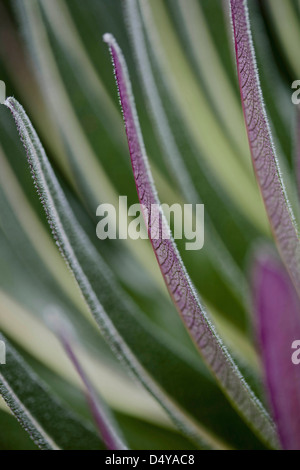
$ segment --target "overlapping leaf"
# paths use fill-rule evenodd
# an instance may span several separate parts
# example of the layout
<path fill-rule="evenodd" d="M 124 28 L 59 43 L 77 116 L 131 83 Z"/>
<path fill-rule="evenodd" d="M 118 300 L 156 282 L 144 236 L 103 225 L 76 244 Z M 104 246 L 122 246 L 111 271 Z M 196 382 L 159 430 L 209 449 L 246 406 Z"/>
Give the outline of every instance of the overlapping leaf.
<path fill-rule="evenodd" d="M 248 137 L 254 168 L 274 235 L 283 260 L 290 274 L 296 288 L 300 295 L 300 244 L 293 213 L 288 201 L 277 160 L 270 129 L 261 94 L 259 79 L 256 68 L 256 64 L 249 23 L 247 4 L 246 0 L 231 0 L 231 14 L 234 32 L 235 48 L 241 96 Z"/>
<path fill-rule="evenodd" d="M 139 124 L 126 64 L 121 51 L 112 35 L 106 34 L 103 39 L 108 43 L 112 57 L 125 124 L 132 165 L 138 194 L 149 235 L 156 257 L 169 292 L 191 336 L 208 364 L 220 383 L 224 391 L 241 414 L 262 438 L 270 441 L 271 445 L 276 445 L 276 435 L 269 417 L 244 380 L 235 364 L 215 330 L 199 300 L 186 271 L 174 242 L 169 233 L 169 228 L 163 215 L 150 171 Z"/>
<path fill-rule="evenodd" d="M 115 203 L 117 193 L 128 195 L 128 202 L 132 197 L 132 187 L 128 182 L 130 178 L 130 167 L 124 157 L 124 147 L 115 144 L 120 140 L 121 119 L 112 121 L 110 117 L 113 113 L 112 104 L 106 109 L 105 100 L 100 96 L 103 91 L 103 83 L 107 74 L 103 55 L 94 45 L 103 26 L 106 7 L 101 3 L 89 0 L 87 8 L 80 2 L 62 2 L 59 12 L 55 3 L 44 2 L 26 3 L 17 1 L 20 11 L 20 16 L 26 35 L 32 56 L 36 59 L 36 69 L 42 77 L 41 83 L 44 93 L 57 121 L 61 124 L 60 128 L 66 147 L 67 157 L 72 170 L 75 189 L 79 191 L 85 205 L 91 213 L 95 206 L 105 197 L 105 202 Z M 241 291 L 234 280 L 243 278 L 241 268 L 246 247 L 246 239 L 251 239 L 254 231 L 252 226 L 240 221 L 240 214 L 236 214 L 230 202 L 225 208 L 226 193 L 215 195 L 219 190 L 219 185 L 213 176 L 203 175 L 199 163 L 194 158 L 194 166 L 188 168 L 189 173 L 212 206 L 211 212 L 224 229 L 224 242 L 231 241 L 231 229 L 233 223 L 235 236 L 230 245 L 229 250 L 234 250 L 235 261 L 239 266 L 235 266 L 220 240 L 213 246 L 208 240 L 206 249 L 188 258 L 190 271 L 197 286 L 209 301 L 219 311 L 226 322 L 234 323 L 246 336 L 248 324 L 247 309 Z M 140 274 L 143 270 L 147 286 L 151 283 L 160 285 L 149 248 L 142 239 L 134 242 L 119 240 L 118 249 L 126 259 L 130 259 L 130 269 L 138 274 L 136 284 L 141 278 Z M 147 309 L 147 303 L 155 312 L 162 302 L 167 313 L 168 304 L 157 288 L 155 293 L 143 302 L 142 309 Z M 119 261 L 113 266 L 114 257 L 109 253 L 108 258 L 116 276 L 122 277 L 122 281 L 128 284 L 132 278 L 127 275 L 127 268 Z M 109 142 L 101 126 L 103 120 L 114 125 L 113 139 Z M 156 169 L 161 180 L 163 194 L 169 195 L 170 186 L 160 172 Z M 106 191 L 108 177 L 116 190 L 112 199 L 112 191 Z M 88 146 L 74 144 L 74 134 L 78 135 Z M 198 263 L 200 259 L 206 268 L 207 275 L 198 272 Z M 75 119 L 80 125 L 80 132 L 72 130 Z M 59 107 L 67 108 L 68 112 L 63 118 Z M 123 36 L 123 29 L 118 22 L 118 34 Z M 98 186 L 97 180 L 103 178 L 105 185 Z M 218 245 L 220 255 L 214 256 Z M 60 28 L 60 21 L 64 21 L 64 29 Z M 94 163 L 90 162 L 92 148 Z M 149 141 L 155 143 L 150 132 Z M 83 165 L 82 153 L 87 157 Z M 110 83 L 106 79 L 106 88 L 109 89 Z M 89 60 L 88 54 L 92 54 L 93 62 Z M 96 78 L 94 69 L 100 69 Z M 101 170 L 95 170 L 101 161 Z M 113 9 L 109 3 L 107 10 Z M 104 167 L 108 174 L 103 175 Z M 172 198 L 179 199 L 176 193 Z M 43 136 L 45 143 L 47 136 Z M 101 253 L 105 253 L 101 246 Z"/>
<path fill-rule="evenodd" d="M 95 390 L 93 385 L 87 376 L 82 366 L 77 357 L 72 344 L 72 338 L 70 328 L 64 321 L 61 321 L 59 312 L 56 310 L 49 316 L 51 316 L 50 320 L 69 358 L 80 377 L 85 387 L 85 395 L 92 415 L 102 438 L 108 450 L 125 450 L 126 448 L 117 425 L 104 402 L 100 398 Z"/>
<path fill-rule="evenodd" d="M 181 17 L 177 2 L 154 0 L 150 2 L 128 0 L 134 7 L 133 27 L 137 25 L 138 11 L 142 12 L 143 34 L 135 36 L 135 45 L 142 46 L 141 36 L 145 42 L 139 53 L 147 53 L 153 77 L 169 129 L 162 125 L 161 115 L 156 115 L 161 146 L 169 158 L 164 166 L 158 143 L 153 137 L 150 121 L 141 97 L 135 68 L 130 64 L 130 71 L 137 89 L 136 97 L 145 138 L 162 198 L 168 200 L 170 189 L 166 179 L 174 177 L 173 201 L 178 199 L 179 190 L 188 202 L 203 198 L 212 220 L 209 235 L 213 227 L 222 228 L 222 240 L 230 255 L 225 257 L 223 245 L 215 254 L 214 238 L 198 256 L 184 256 L 191 275 L 201 293 L 219 312 L 236 350 L 240 347 L 238 333 L 248 348 L 247 327 L 247 308 L 243 304 L 244 292 L 235 281 L 240 273 L 242 280 L 245 258 L 249 245 L 264 228 L 254 185 L 243 185 L 244 177 L 230 185 L 229 180 L 247 159 L 247 151 L 240 132 L 234 137 L 235 122 L 229 119 L 222 128 L 218 125 L 227 116 L 224 102 L 212 95 L 215 86 L 209 78 L 215 67 L 203 69 L 206 50 L 201 42 L 205 34 L 209 46 L 217 44 L 214 66 L 225 65 L 227 75 L 233 80 L 230 51 L 224 51 L 225 33 L 221 17 L 221 3 L 216 12 L 211 0 L 196 4 Z M 129 60 L 131 53 L 121 9 L 117 8 L 118 2 L 67 0 L 32 0 L 18 3 L 22 23 L 41 82 L 47 105 L 60 129 L 56 134 L 46 120 L 38 122 L 41 99 L 27 74 L 24 80 L 14 80 L 18 90 L 12 89 L 13 93 L 25 93 L 31 116 L 35 119 L 48 150 L 55 153 L 56 161 L 71 187 L 80 198 L 85 210 L 62 180 L 62 185 L 81 225 L 93 236 L 94 230 L 94 205 L 111 195 L 124 194 L 134 197 L 134 187 L 130 183 L 130 171 L 118 114 L 107 95 L 115 96 L 105 47 L 98 46 L 101 33 L 111 27 L 121 41 Z M 197 355 L 178 320 L 172 317 L 174 311 L 151 268 L 149 250 L 146 258 L 144 249 L 133 250 L 119 244 L 95 246 L 89 245 L 89 255 L 80 253 L 83 231 L 74 243 L 74 230 L 68 216 L 69 206 L 60 207 L 56 199 L 50 211 L 59 207 L 58 214 L 67 239 L 105 311 L 100 324 L 107 312 L 114 325 L 150 378 L 150 391 L 156 393 L 155 384 L 163 396 L 156 396 L 171 413 L 175 411 L 175 420 L 201 447 L 203 431 L 198 425 L 206 426 L 207 442 L 216 447 L 258 448 L 262 445 L 234 412 L 200 363 L 194 361 Z M 7 172 L 1 171 L 3 186 L 0 193 L 1 222 L 1 261 L 7 269 L 1 273 L 1 286 L 37 316 L 54 297 L 61 304 L 84 337 L 87 351 L 100 352 L 109 357 L 97 334 L 80 314 L 75 296 L 48 243 L 44 234 L 40 241 L 34 217 L 29 217 L 28 202 L 32 202 L 34 211 L 39 214 L 37 201 L 28 189 L 31 182 L 24 175 L 24 165 L 19 165 L 19 154 L 6 138 L 7 127 L 3 124 L 1 139 L 1 166 L 6 161 L 19 181 L 19 188 L 6 178 Z M 275 61 L 270 68 L 264 56 L 274 61 L 260 38 L 265 25 L 255 19 L 255 45 L 259 46 L 259 65 L 265 65 L 262 76 L 267 93 L 266 104 L 274 122 L 280 145 L 286 154 L 280 161 L 285 175 L 291 160 L 292 143 L 290 138 L 291 116 L 284 102 L 287 85 L 277 73 Z M 283 5 L 270 0 L 269 4 L 290 69 L 296 69 L 293 57 L 297 41 L 290 48 L 288 37 L 297 36 L 296 17 L 290 21 L 290 32 L 284 29 L 278 11 L 292 13 L 297 0 L 286 0 Z M 0 62 L 1 75 L 11 89 L 9 73 L 15 78 L 19 76 L 23 53 L 20 46 L 16 54 L 9 54 L 8 68 Z M 163 138 L 174 133 L 173 149 L 183 154 L 186 179 L 177 162 L 172 169 L 172 147 Z M 128 292 L 144 311 L 140 311 L 120 290 L 98 251 Z M 125 418 L 125 426 L 133 429 L 133 447 L 142 441 L 136 431 L 141 425 Z M 293 188 L 291 179 L 285 179 L 290 201 Z M 196 23 L 202 15 L 206 24 L 199 33 Z M 55 194 L 51 175 L 46 182 L 51 194 Z M 190 201 L 188 193 L 193 184 L 197 196 Z M 155 319 L 158 329 L 145 318 L 145 313 Z M 233 202 L 231 196 L 242 189 L 244 193 Z M 14 334 L 19 328 L 16 321 L 8 331 Z M 154 428 L 155 434 L 165 436 L 167 432 Z M 63 388 L 66 398 L 72 389 Z M 240 152 L 232 145 L 232 140 L 238 144 Z M 219 83 L 223 85 L 227 78 L 222 76 Z M 253 3 L 253 8 L 268 10 Z M 212 34 L 211 40 L 207 35 L 206 26 Z M 62 152 L 59 143 L 60 136 L 64 147 Z M 149 99 L 156 95 L 150 90 Z M 232 164 L 223 171 L 229 160 Z M 189 178 L 192 184 L 184 187 Z M 212 129 L 215 138 L 210 140 Z M 6 318 L 2 326 L 9 324 Z"/>
<path fill-rule="evenodd" d="M 9 343 L 7 339 L 0 335 L 0 339 L 6 344 L 6 364 L 1 366 L 0 377 L 0 393 L 20 423 L 29 434 L 35 443 L 42 449 L 52 450 L 59 449 L 69 450 L 72 449 L 98 449 L 102 448 L 102 444 L 96 433 L 86 425 L 72 412 L 67 409 L 66 405 L 62 403 L 50 393 L 48 389 L 30 368 L 25 363 Z"/>
<path fill-rule="evenodd" d="M 202 424 L 214 435 L 221 439 L 243 448 L 250 446 L 256 448 L 262 445 L 234 411 L 205 370 L 200 361 L 196 362 L 178 343 L 174 344 L 167 336 L 160 332 L 140 314 L 136 307 L 120 289 L 115 282 L 108 268 L 89 240 L 74 216 L 49 163 L 37 135 L 23 109 L 15 99 L 9 98 L 6 102 L 14 117 L 23 143 L 25 147 L 34 179 L 56 241 L 62 253 L 72 270 L 89 307 L 109 344 L 115 353 L 130 369 L 138 379 L 172 417 L 182 431 L 186 432 L 198 445 L 203 446 L 202 432 L 196 423 L 191 420 L 191 416 Z M 168 364 L 168 374 L 165 373 L 165 364 Z M 225 445 L 217 443 L 214 437 L 214 446 Z M 214 407 L 217 402 L 220 408 Z M 185 384 L 184 391 L 181 383 Z"/>

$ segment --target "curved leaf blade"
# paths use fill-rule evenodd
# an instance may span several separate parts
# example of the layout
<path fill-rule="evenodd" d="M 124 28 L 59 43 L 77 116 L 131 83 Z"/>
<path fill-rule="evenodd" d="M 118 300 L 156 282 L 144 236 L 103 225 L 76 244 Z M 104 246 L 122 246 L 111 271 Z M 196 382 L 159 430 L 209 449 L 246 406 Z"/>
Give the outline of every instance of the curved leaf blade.
<path fill-rule="evenodd" d="M 39 448 L 46 450 L 68 449 L 89 450 L 102 448 L 101 442 L 97 435 L 72 412 L 67 410 L 65 405 L 61 404 L 56 397 L 52 396 L 43 383 L 29 367 L 25 363 L 3 335 L 0 333 L 0 339 L 5 342 L 6 348 L 6 364 L 1 366 L 0 375 L 0 391 L 1 395 L 15 416 Z"/>
<path fill-rule="evenodd" d="M 53 327 L 63 346 L 66 353 L 85 386 L 85 395 L 92 415 L 105 445 L 108 450 L 126 450 L 126 447 L 119 435 L 120 431 L 117 428 L 117 426 L 103 401 L 99 399 L 98 395 L 95 390 L 91 382 L 78 359 L 73 347 L 72 342 L 71 328 L 63 320 L 59 318 L 58 313 L 53 313 L 48 314 Z"/>
<path fill-rule="evenodd" d="M 113 36 L 107 33 L 103 39 L 108 44 L 112 57 L 124 120 L 135 181 L 140 202 L 153 249 L 170 295 L 191 336 L 206 362 L 219 382 L 223 391 L 248 424 L 252 427 L 264 441 L 268 441 L 272 446 L 276 446 L 277 439 L 273 424 L 268 415 L 245 381 L 222 341 L 221 341 L 200 302 L 189 278 L 174 242 L 170 235 L 169 228 L 162 212 L 148 163 L 136 110 L 127 68 L 123 55 Z M 157 213 L 151 214 L 155 207 Z"/>
<path fill-rule="evenodd" d="M 50 165 L 44 150 L 37 135 L 22 106 L 13 98 L 8 98 L 5 103 L 13 115 L 22 142 L 25 148 L 34 183 L 46 214 L 53 236 L 62 255 L 74 275 L 87 304 L 106 340 L 115 354 L 129 369 L 133 374 L 156 399 L 178 426 L 183 431 L 202 448 L 211 447 L 202 439 L 202 434 L 198 427 L 165 395 L 141 365 L 142 350 L 138 360 L 123 337 L 127 340 L 131 348 L 136 348 L 136 338 L 143 337 L 149 348 L 153 348 L 154 355 L 160 351 L 164 357 L 167 352 L 162 344 L 158 340 L 151 345 L 152 338 L 150 332 L 151 327 L 144 328 L 137 320 L 134 313 L 136 307 L 129 308 L 130 304 L 129 299 L 122 296 L 120 290 L 113 280 L 111 274 L 98 253 L 91 244 L 87 236 L 77 221 L 67 201 Z M 151 373 L 160 376 L 160 371 L 155 370 L 155 364 L 153 360 L 149 361 L 148 352 L 144 352 L 144 360 L 147 364 L 147 368 L 152 367 Z M 131 322 L 131 330 L 124 323 L 124 318 Z"/>
<path fill-rule="evenodd" d="M 183 157 L 177 146 L 169 121 L 159 94 L 152 69 L 150 58 L 147 49 L 141 21 L 138 11 L 139 8 L 136 0 L 126 0 L 125 5 L 129 29 L 131 34 L 139 71 L 147 100 L 152 116 L 159 141 L 163 150 L 162 154 L 166 161 L 167 166 L 171 171 L 177 184 L 182 194 L 187 201 L 194 203 L 200 200 L 200 195 L 194 184 Z M 209 255 L 238 297 L 241 297 L 241 291 L 237 289 L 238 281 L 240 282 L 244 275 L 235 262 L 206 211 L 205 218 L 205 223 L 210 233 L 206 247 Z"/>
<path fill-rule="evenodd" d="M 283 181 L 280 172 L 269 124 L 262 97 L 259 78 L 257 72 L 255 54 L 250 29 L 248 9 L 246 0 L 231 0 L 231 15 L 233 26 L 236 58 L 241 97 L 244 115 L 253 164 L 272 230 L 277 243 L 280 254 L 297 290 L 300 296 L 300 244 L 294 216 L 288 201 Z"/>
<path fill-rule="evenodd" d="M 54 236 L 69 264 L 87 304 L 106 340 L 115 355 L 130 371 L 144 387 L 158 402 L 182 432 L 200 448 L 225 448 L 260 449 L 267 446 L 253 432 L 230 404 L 200 359 L 196 361 L 194 356 L 184 347 L 149 321 L 124 292 L 116 282 L 110 270 L 91 242 L 76 218 L 68 203 L 48 160 L 40 141 L 22 106 L 14 98 L 9 98 L 6 103 L 12 113 L 22 141 L 24 145 L 34 181 L 40 185 L 38 195 L 42 195 L 42 202 L 51 218 L 49 222 L 52 229 L 56 229 Z M 165 364 L 168 364 L 168 374 L 165 373 Z"/>

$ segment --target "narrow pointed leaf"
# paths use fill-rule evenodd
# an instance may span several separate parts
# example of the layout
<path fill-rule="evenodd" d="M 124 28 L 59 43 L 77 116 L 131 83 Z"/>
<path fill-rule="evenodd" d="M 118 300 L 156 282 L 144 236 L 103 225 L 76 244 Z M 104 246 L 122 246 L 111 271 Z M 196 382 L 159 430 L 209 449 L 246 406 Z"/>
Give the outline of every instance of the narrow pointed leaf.
<path fill-rule="evenodd" d="M 267 444 L 263 444 L 232 407 L 200 360 L 196 361 L 194 356 L 177 341 L 173 340 L 170 336 L 155 327 L 129 298 L 116 282 L 109 268 L 98 253 L 75 216 L 52 169 L 41 143 L 29 119 L 21 105 L 13 98 L 8 98 L 5 104 L 10 109 L 26 151 L 30 169 L 56 242 L 73 273 L 85 300 L 105 339 L 118 359 L 125 365 L 137 379 L 165 410 L 181 431 L 202 448 L 264 448 Z M 168 374 L 165 373 L 165 364 L 168 364 Z M 203 426 L 206 432 L 204 439 Z"/>
<path fill-rule="evenodd" d="M 107 104 L 99 98 L 99 87 L 96 80 L 91 80 L 91 67 L 97 69 L 97 77 L 108 91 L 111 86 L 111 77 L 107 68 L 107 56 L 104 48 L 93 47 L 98 43 L 99 32 L 106 32 L 105 19 L 109 9 L 116 18 L 116 13 L 110 3 L 89 0 L 90 9 L 77 2 L 66 2 L 63 9 L 57 7 L 56 2 L 34 2 L 35 7 L 39 4 L 41 8 L 33 8 L 33 2 L 17 2 L 21 9 L 20 16 L 22 30 L 26 31 L 27 43 L 31 55 L 36 58 L 35 69 L 41 80 L 41 86 L 49 107 L 53 110 L 54 121 L 64 124 L 58 126 L 62 132 L 66 153 L 65 157 L 69 162 L 72 175 L 70 179 L 76 192 L 79 191 L 90 216 L 94 213 L 94 207 L 105 198 L 106 202 L 114 203 L 118 194 L 126 194 L 131 205 L 135 197 L 135 186 L 130 184 L 131 170 L 127 157 L 127 145 L 122 119 L 115 105 L 114 110 L 119 120 L 113 123 L 107 115 Z M 195 187 L 210 209 L 210 216 L 216 228 L 222 227 L 222 237 L 211 234 L 206 241 L 206 249 L 192 255 L 188 252 L 186 262 L 198 289 L 227 322 L 231 322 L 247 334 L 249 318 L 241 281 L 246 279 L 240 268 L 244 266 L 244 253 L 248 243 L 255 234 L 253 228 L 237 209 L 218 183 L 212 171 L 206 166 L 203 172 L 203 160 L 196 149 L 190 148 L 191 141 L 184 131 L 175 135 L 182 149 L 187 147 L 184 160 Z M 145 240 L 133 241 L 129 239 L 117 243 L 101 244 L 97 247 L 118 279 L 132 290 L 133 284 L 135 292 L 144 279 L 146 288 L 140 286 L 140 291 L 147 295 L 147 299 L 134 297 L 145 313 L 163 310 L 165 316 L 156 316 L 155 321 L 167 326 L 167 332 L 183 331 L 178 318 L 171 324 L 166 316 L 172 315 L 172 307 L 162 286 L 152 255 L 150 246 Z M 100 178 L 86 161 L 87 149 L 76 144 L 73 137 L 79 133 L 70 126 L 75 117 L 78 121 L 84 138 L 93 150 L 93 160 L 102 167 L 113 186 L 115 197 L 113 201 L 102 184 L 98 184 Z M 153 67 L 157 84 L 161 86 L 160 95 L 165 112 L 169 110 L 169 123 L 189 132 L 181 112 L 173 112 L 167 102 L 174 103 L 174 99 L 164 90 L 165 86 L 160 80 L 161 74 Z M 179 187 L 167 181 L 159 164 L 155 169 L 164 199 L 169 202 Z M 61 80 L 72 107 L 62 120 L 61 108 L 66 109 L 66 100 L 56 99 Z M 149 140 L 154 147 L 152 155 L 160 155 L 156 139 L 153 139 L 153 127 L 146 125 L 144 129 Z M 48 144 L 56 141 L 44 133 L 42 139 L 48 146 L 58 163 L 65 159 Z M 113 125 L 108 143 L 101 121 Z M 201 274 L 198 269 L 199 257 L 207 267 Z M 55 59 L 58 76 L 53 77 L 53 59 Z M 119 134 L 121 146 L 119 152 L 116 147 L 116 138 Z M 156 291 L 152 296 L 148 290 L 151 282 Z M 94 125 L 83 117 L 87 115 L 93 116 Z M 137 281 L 128 275 L 128 268 L 135 274 Z M 119 259 L 120 255 L 127 259 L 129 266 Z M 81 96 L 82 102 L 78 103 L 74 97 Z M 121 8 L 117 15 L 124 20 Z M 50 75 L 52 86 L 48 86 Z M 208 223 L 206 210 L 206 228 Z M 231 233 L 235 233 L 234 241 Z M 235 261 L 231 260 L 230 252 Z"/>
<path fill-rule="evenodd" d="M 69 358 L 81 379 L 85 387 L 85 391 L 86 399 L 100 434 L 100 435 L 108 450 L 125 450 L 126 447 L 119 436 L 119 430 L 117 430 L 117 425 L 114 421 L 108 409 L 102 400 L 100 401 L 99 397 L 78 359 L 73 347 L 72 342 L 70 329 L 67 324 L 65 325 L 56 315 L 51 321 L 56 332 Z"/>
<path fill-rule="evenodd" d="M 246 0 L 231 0 L 231 14 L 233 26 L 237 66 L 241 97 L 244 115 L 253 164 L 272 230 L 282 258 L 300 296 L 300 244 L 294 217 L 288 201 L 277 160 L 271 132 L 262 97 L 260 83 L 257 71 L 254 49 L 250 29 L 248 9 Z"/>
<path fill-rule="evenodd" d="M 9 343 L 7 339 L 0 334 L 0 340 L 4 341 L 6 348 L 6 365 L 1 365 L 0 374 L 0 393 L 3 398 L 17 419 L 40 449 L 49 450 L 55 450 L 60 449 L 69 450 L 74 449 L 89 450 L 102 448 L 102 444 L 96 433 L 86 425 L 72 412 L 67 410 L 65 406 L 55 397 L 50 392 L 45 385 L 21 358 Z"/>
<path fill-rule="evenodd" d="M 155 358 L 168 356 L 169 366 L 171 368 L 172 355 L 160 340 L 151 335 L 151 326 L 145 326 L 137 318 L 139 311 L 121 291 L 114 281 L 109 269 L 91 243 L 76 219 L 54 174 L 40 141 L 22 106 L 13 98 L 8 98 L 5 103 L 12 113 L 23 144 L 25 148 L 35 186 L 44 208 L 53 236 L 60 251 L 67 264 L 70 268 L 92 313 L 106 340 L 117 357 L 123 362 L 150 393 L 154 396 L 180 428 L 200 446 L 207 447 L 198 428 L 169 398 L 166 393 L 162 393 L 155 380 L 157 377 L 160 387 L 163 381 L 159 367 L 155 362 Z M 171 383 L 177 376 L 168 375 L 162 388 L 166 387 L 167 393 L 177 393 L 178 388 Z M 140 344 L 148 344 L 148 350 L 141 349 Z M 176 368 L 180 362 L 179 355 L 176 359 Z M 138 350 L 138 358 L 132 353 Z M 147 374 L 141 365 L 146 368 Z"/>
<path fill-rule="evenodd" d="M 257 320 L 258 333 L 264 366 L 266 383 L 275 420 L 277 424 L 282 446 L 286 449 L 300 450 L 300 371 L 299 367 L 300 349 L 300 303 L 295 290 L 283 266 L 273 256 L 266 254 L 266 250 L 260 254 L 257 259 L 253 274 L 253 285 L 254 307 Z"/>
<path fill-rule="evenodd" d="M 206 362 L 218 380 L 224 392 L 249 425 L 258 433 L 262 439 L 268 441 L 271 445 L 276 446 L 276 435 L 272 422 L 261 404 L 256 398 L 241 375 L 237 367 L 226 348 L 218 336 L 205 311 L 201 305 L 183 264 L 173 239 L 171 238 L 169 228 L 160 208 L 160 204 L 149 167 L 136 110 L 127 68 L 122 52 L 111 34 L 105 34 L 104 41 L 108 43 L 112 57 L 127 136 L 132 166 L 138 194 L 152 246 L 167 287 L 176 307 L 182 318 L 191 336 Z"/>
<path fill-rule="evenodd" d="M 177 146 L 165 111 L 159 93 L 152 70 L 151 64 L 147 49 L 141 21 L 138 11 L 138 4 L 136 0 L 127 0 L 125 3 L 129 27 L 142 81 L 144 88 L 146 97 L 153 117 L 153 121 L 163 150 L 162 154 L 165 158 L 167 165 L 170 169 L 179 188 L 185 199 L 191 203 L 195 203 L 200 201 L 200 196 L 195 186 L 187 168 L 182 154 L 179 150 Z M 237 287 L 237 280 L 241 281 L 243 277 L 243 272 L 238 268 L 213 224 L 207 211 L 205 217 L 205 224 L 211 234 L 206 243 L 207 252 L 218 268 L 224 277 L 230 284 L 236 295 L 240 296 L 241 292 Z"/>
<path fill-rule="evenodd" d="M 199 81 L 195 76 L 189 63 L 187 51 L 183 48 L 178 39 L 178 34 L 168 15 L 165 2 L 155 0 L 150 2 L 139 1 L 140 9 L 143 18 L 143 22 L 151 48 L 151 56 L 155 66 L 157 65 L 161 75 L 158 80 L 164 84 L 165 92 L 172 101 L 169 106 L 176 109 L 176 113 L 180 114 L 183 125 L 183 130 L 187 130 L 189 137 L 189 146 L 194 146 L 195 150 L 217 180 L 218 184 L 231 200 L 231 203 L 243 211 L 245 216 L 260 228 L 265 226 L 265 216 L 254 185 L 242 164 L 238 160 L 240 156 L 230 141 L 224 128 L 216 117 L 211 106 L 205 89 L 199 85 Z"/>

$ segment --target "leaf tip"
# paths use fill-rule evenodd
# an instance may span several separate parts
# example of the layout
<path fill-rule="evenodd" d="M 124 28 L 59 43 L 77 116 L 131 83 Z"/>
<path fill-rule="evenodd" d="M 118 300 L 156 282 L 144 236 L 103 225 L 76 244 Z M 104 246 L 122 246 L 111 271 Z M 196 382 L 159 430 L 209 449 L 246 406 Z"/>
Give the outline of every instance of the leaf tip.
<path fill-rule="evenodd" d="M 114 37 L 111 33 L 105 33 L 102 38 L 103 38 L 103 41 L 109 45 L 111 45 L 115 42 L 115 38 Z"/>

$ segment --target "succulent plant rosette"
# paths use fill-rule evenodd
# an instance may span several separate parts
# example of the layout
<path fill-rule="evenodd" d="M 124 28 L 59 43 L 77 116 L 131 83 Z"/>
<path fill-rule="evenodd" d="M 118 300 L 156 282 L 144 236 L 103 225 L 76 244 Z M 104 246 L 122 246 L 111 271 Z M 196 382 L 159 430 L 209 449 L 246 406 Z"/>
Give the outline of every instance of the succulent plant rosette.
<path fill-rule="evenodd" d="M 298 231 L 300 182 L 300 0 L 13 0 L 0 3 L 0 131 L 0 449 L 27 450 L 41 449 L 50 450 L 300 450 L 300 244 Z M 183 225 L 188 225 L 195 241 L 185 232 L 177 237 L 175 217 L 167 217 L 165 207 L 184 209 Z"/>

